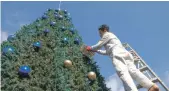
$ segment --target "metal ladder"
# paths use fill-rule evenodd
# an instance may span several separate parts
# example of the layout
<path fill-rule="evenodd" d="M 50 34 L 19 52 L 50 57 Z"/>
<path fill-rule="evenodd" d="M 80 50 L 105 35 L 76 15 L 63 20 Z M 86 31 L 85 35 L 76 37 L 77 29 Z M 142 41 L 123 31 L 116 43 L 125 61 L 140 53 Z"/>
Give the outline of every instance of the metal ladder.
<path fill-rule="evenodd" d="M 134 62 L 137 68 L 144 74 L 153 82 L 155 83 L 159 83 L 166 91 L 169 91 L 169 89 L 167 87 L 160 79 L 155 73 L 155 71 L 154 73 L 151 69 L 145 62 L 137 53 L 132 47 L 131 49 L 131 46 L 129 44 L 125 43 L 122 45 L 132 54 L 134 58 Z M 141 90 L 142 86 L 138 84 L 136 85 L 139 90 L 140 88 Z"/>

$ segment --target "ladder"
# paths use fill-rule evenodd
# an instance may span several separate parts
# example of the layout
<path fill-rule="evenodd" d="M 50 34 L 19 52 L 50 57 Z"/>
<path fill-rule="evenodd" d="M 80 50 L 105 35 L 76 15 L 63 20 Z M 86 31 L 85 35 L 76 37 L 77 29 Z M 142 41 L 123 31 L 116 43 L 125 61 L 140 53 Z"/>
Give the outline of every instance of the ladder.
<path fill-rule="evenodd" d="M 134 58 L 134 62 L 137 68 L 138 69 L 149 78 L 152 82 L 157 83 L 158 83 L 167 91 L 169 91 L 169 89 L 167 87 L 160 79 L 155 73 L 155 71 L 154 73 L 151 69 L 145 62 L 137 53 L 132 47 L 131 49 L 131 46 L 127 43 L 123 43 L 123 45 L 125 48 L 126 49 L 132 54 Z M 137 89 L 141 89 L 143 87 L 139 84 L 135 85 L 137 86 Z"/>

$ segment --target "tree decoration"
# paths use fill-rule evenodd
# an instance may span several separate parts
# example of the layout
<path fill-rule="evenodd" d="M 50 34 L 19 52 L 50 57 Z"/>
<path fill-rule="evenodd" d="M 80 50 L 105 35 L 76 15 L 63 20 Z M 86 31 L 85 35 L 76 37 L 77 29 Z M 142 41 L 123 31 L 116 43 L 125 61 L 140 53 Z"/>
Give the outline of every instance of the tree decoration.
<path fill-rule="evenodd" d="M 14 40 L 15 36 L 16 35 L 9 35 L 7 39 L 9 41 L 10 41 Z"/>
<path fill-rule="evenodd" d="M 38 40 L 38 42 L 34 42 L 33 45 L 34 48 L 37 53 L 41 47 L 41 44 Z"/>
<path fill-rule="evenodd" d="M 57 19 L 58 19 L 59 16 L 57 14 L 54 15 L 56 20 Z"/>
<path fill-rule="evenodd" d="M 70 13 L 66 13 L 68 14 L 66 15 L 70 17 Z"/>
<path fill-rule="evenodd" d="M 51 31 L 49 29 L 45 29 L 44 32 L 45 36 L 47 36 L 47 34 Z"/>
<path fill-rule="evenodd" d="M 54 26 L 56 23 L 57 22 L 50 22 L 50 26 Z"/>
<path fill-rule="evenodd" d="M 67 18 L 66 19 L 70 21 L 72 19 L 70 14 L 69 12 L 66 16 Z"/>
<path fill-rule="evenodd" d="M 5 47 L 4 47 L 2 52 L 4 53 L 2 54 L 13 53 L 14 53 L 15 50 L 14 49 L 12 46 L 7 46 Z"/>
<path fill-rule="evenodd" d="M 36 22 L 39 22 L 41 20 L 38 18 L 37 17 Z"/>
<path fill-rule="evenodd" d="M 47 11 L 51 11 L 53 9 L 50 8 L 48 9 L 47 10 Z"/>
<path fill-rule="evenodd" d="M 63 43 L 67 44 L 68 42 L 68 38 L 65 37 L 62 41 L 62 43 Z"/>
<path fill-rule="evenodd" d="M 33 45 L 33 46 L 41 48 L 41 44 L 38 40 L 38 42 L 35 42 Z"/>
<path fill-rule="evenodd" d="M 63 31 L 65 31 L 66 29 L 63 25 L 61 29 Z"/>
<path fill-rule="evenodd" d="M 70 31 L 73 35 L 75 33 L 75 29 L 74 28 L 70 28 Z"/>
<path fill-rule="evenodd" d="M 70 68 L 72 66 L 72 62 L 70 60 L 66 60 L 64 61 L 64 65 L 66 68 Z"/>
<path fill-rule="evenodd" d="M 31 68 L 29 66 L 25 65 L 21 66 L 20 65 L 19 72 L 20 77 L 29 77 L 29 73 L 31 72 Z"/>
<path fill-rule="evenodd" d="M 64 16 L 60 15 L 58 17 L 60 20 L 64 18 L 62 17 Z"/>
<path fill-rule="evenodd" d="M 73 19 L 69 17 L 68 16 L 67 20 L 70 21 Z"/>
<path fill-rule="evenodd" d="M 64 13 L 67 14 L 69 12 L 66 10 L 64 10 Z"/>
<path fill-rule="evenodd" d="M 47 19 L 49 17 L 47 15 L 43 15 L 42 18 L 43 19 Z"/>
<path fill-rule="evenodd" d="M 91 80 L 95 80 L 96 79 L 96 75 L 94 71 L 93 73 L 92 71 L 88 73 L 88 78 Z"/>
<path fill-rule="evenodd" d="M 74 43 L 75 44 L 79 45 L 80 43 L 80 42 L 79 38 L 75 38 Z"/>

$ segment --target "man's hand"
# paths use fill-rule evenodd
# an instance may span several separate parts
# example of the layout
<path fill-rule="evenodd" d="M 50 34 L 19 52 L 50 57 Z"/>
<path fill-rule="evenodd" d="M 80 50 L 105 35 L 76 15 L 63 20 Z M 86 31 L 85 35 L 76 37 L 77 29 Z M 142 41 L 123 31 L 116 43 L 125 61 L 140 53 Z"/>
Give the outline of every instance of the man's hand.
<path fill-rule="evenodd" d="M 98 52 L 94 50 L 91 50 L 93 49 L 89 46 L 87 46 L 86 49 L 87 51 Z"/>
<path fill-rule="evenodd" d="M 91 47 L 89 46 L 87 46 L 86 49 L 87 51 L 91 51 Z"/>

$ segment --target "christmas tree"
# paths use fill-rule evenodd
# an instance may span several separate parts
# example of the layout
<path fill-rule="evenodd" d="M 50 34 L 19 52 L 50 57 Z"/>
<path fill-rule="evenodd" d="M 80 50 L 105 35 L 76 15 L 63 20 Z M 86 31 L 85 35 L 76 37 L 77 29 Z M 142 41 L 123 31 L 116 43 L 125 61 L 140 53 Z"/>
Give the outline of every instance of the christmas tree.
<path fill-rule="evenodd" d="M 25 25 L 13 35 L 10 35 L 7 40 L 1 44 L 1 85 L 1 90 L 4 91 L 110 91 L 110 89 L 106 87 L 105 81 L 99 71 L 99 68 L 95 61 L 91 58 L 86 56 L 80 51 L 80 47 L 84 44 L 81 37 L 78 34 L 78 29 L 77 31 L 72 23 L 71 15 L 65 10 L 60 10 L 48 9 L 42 16 L 35 21 L 28 25 Z"/>

